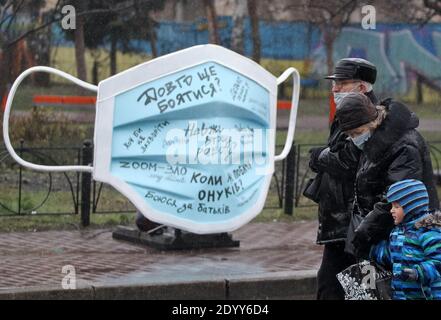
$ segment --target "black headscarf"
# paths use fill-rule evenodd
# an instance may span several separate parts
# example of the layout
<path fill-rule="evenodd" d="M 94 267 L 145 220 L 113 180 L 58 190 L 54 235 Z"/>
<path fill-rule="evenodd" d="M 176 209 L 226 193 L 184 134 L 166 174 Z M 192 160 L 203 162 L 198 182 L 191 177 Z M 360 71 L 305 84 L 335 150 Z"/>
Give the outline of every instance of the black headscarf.
<path fill-rule="evenodd" d="M 340 106 L 337 110 L 336 114 L 336 118 L 338 119 L 341 131 L 345 131 L 355 129 L 376 119 L 378 115 L 378 112 L 376 108 L 369 98 L 365 95 L 361 93 L 351 93 L 342 99 Z"/>

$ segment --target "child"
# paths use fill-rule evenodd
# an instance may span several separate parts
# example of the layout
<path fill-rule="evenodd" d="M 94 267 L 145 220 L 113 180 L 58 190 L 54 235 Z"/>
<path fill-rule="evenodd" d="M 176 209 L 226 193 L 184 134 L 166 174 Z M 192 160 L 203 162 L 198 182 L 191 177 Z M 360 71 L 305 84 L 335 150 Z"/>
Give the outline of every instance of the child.
<path fill-rule="evenodd" d="M 401 300 L 414 299 L 441 299 L 441 213 L 429 214 L 428 209 L 429 198 L 425 185 L 420 180 L 408 179 L 392 184 L 389 188 L 387 194 L 387 201 L 392 204 L 391 212 L 395 226 L 391 233 L 388 241 L 383 241 L 372 247 L 370 255 L 373 260 L 380 264 L 391 267 L 393 272 L 392 285 L 393 299 Z"/>

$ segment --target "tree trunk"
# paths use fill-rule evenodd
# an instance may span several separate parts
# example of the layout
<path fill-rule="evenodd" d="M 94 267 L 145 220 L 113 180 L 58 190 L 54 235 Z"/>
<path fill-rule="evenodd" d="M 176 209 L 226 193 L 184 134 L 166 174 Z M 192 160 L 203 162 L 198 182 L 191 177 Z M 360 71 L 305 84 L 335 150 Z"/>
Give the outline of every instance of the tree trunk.
<path fill-rule="evenodd" d="M 247 0 L 235 0 L 235 8 L 234 13 L 232 18 L 233 22 L 233 26 L 231 38 L 231 46 L 232 50 L 240 54 L 244 54 L 244 22 L 247 9 Z"/>
<path fill-rule="evenodd" d="M 117 42 L 116 37 L 112 34 L 111 35 L 110 57 L 110 75 L 115 75 L 117 72 Z"/>
<path fill-rule="evenodd" d="M 184 4 L 182 0 L 177 0 L 175 4 L 175 21 L 178 22 L 183 22 L 184 20 Z"/>
<path fill-rule="evenodd" d="M 334 43 L 336 36 L 329 28 L 325 26 L 322 30 L 323 35 L 324 39 L 324 43 L 326 52 L 326 58 L 327 64 L 328 74 L 332 74 L 334 66 L 333 59 L 333 51 Z"/>
<path fill-rule="evenodd" d="M 423 98 L 423 93 L 422 80 L 420 75 L 417 75 L 416 82 L 416 100 L 417 104 L 422 104 L 424 99 Z"/>
<path fill-rule="evenodd" d="M 156 34 L 155 30 L 154 23 L 152 23 L 152 19 L 151 17 L 147 17 L 148 29 L 148 35 L 152 53 L 152 58 L 156 58 L 158 56 L 157 51 L 156 38 Z"/>
<path fill-rule="evenodd" d="M 99 69 L 99 62 L 95 59 L 93 63 L 92 74 L 92 83 L 96 85 L 99 83 L 99 75 L 98 77 Z"/>
<path fill-rule="evenodd" d="M 26 43 L 29 43 L 28 58 L 27 58 L 29 66 L 40 65 L 50 65 L 50 57 L 52 45 L 51 44 L 51 29 L 48 28 L 44 33 L 31 35 L 30 38 L 31 40 Z M 49 87 L 50 83 L 50 74 L 48 73 L 39 72 L 34 74 L 35 83 L 39 86 Z M 30 45 L 34 44 L 34 46 Z"/>
<path fill-rule="evenodd" d="M 209 42 L 215 44 L 219 44 L 219 39 L 217 23 L 217 17 L 215 7 L 213 1 L 214 0 L 204 0 L 204 4 L 206 12 L 207 18 L 209 37 Z"/>
<path fill-rule="evenodd" d="M 3 103 L 6 102 L 6 98 L 9 90 L 9 86 L 11 85 L 13 80 L 12 69 L 10 67 L 12 63 L 12 57 L 15 45 L 6 49 L 2 48 L 0 59 L 0 70 L 3 70 L 2 76 L 0 78 L 0 93 L 1 97 L 0 100 L 0 104 L 2 104 L 0 108 L 2 113 L 3 109 Z"/>
<path fill-rule="evenodd" d="M 78 16 L 76 23 L 76 28 L 74 33 L 75 43 L 75 52 L 77 71 L 77 76 L 82 80 L 87 81 L 87 72 L 85 56 L 85 51 L 84 28 L 84 20 L 82 16 Z M 78 4 L 81 8 L 77 8 L 78 12 L 83 12 L 82 4 L 81 6 L 82 1 L 79 1 Z"/>
<path fill-rule="evenodd" d="M 251 28 L 252 32 L 253 48 L 253 60 L 259 63 L 261 58 L 261 41 L 259 27 L 259 19 L 257 13 L 257 5 L 255 0 L 247 0 L 248 4 L 248 10 L 250 18 Z"/>

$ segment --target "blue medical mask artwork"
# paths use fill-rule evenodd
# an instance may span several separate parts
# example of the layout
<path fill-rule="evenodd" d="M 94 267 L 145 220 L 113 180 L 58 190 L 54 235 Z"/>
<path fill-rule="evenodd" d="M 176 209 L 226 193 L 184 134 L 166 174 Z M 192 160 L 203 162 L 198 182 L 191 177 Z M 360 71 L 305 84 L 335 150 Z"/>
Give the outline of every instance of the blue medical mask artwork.
<path fill-rule="evenodd" d="M 353 138 L 351 137 L 352 142 L 361 150 L 363 150 L 365 144 L 369 139 L 371 136 L 371 131 L 369 130 L 364 133 L 358 136 Z"/>
<path fill-rule="evenodd" d="M 233 231 L 253 219 L 263 208 L 274 170 L 274 162 L 285 158 L 292 144 L 297 114 L 300 80 L 297 70 L 290 68 L 277 78 L 251 60 L 225 48 L 214 45 L 201 45 L 182 50 L 141 64 L 102 81 L 95 87 L 60 71 L 45 67 L 25 71 L 13 84 L 5 113 L 4 135 L 8 150 L 17 162 L 32 169 L 48 171 L 91 171 L 94 179 L 111 185 L 129 199 L 144 216 L 153 221 L 199 234 Z M 69 79 L 82 86 L 98 92 L 97 97 L 94 142 L 94 166 L 45 166 L 29 163 L 19 157 L 10 145 L 7 123 L 13 96 L 18 84 L 32 71 L 43 71 L 55 73 Z M 275 155 L 277 86 L 293 74 L 293 108 L 291 112 L 287 141 L 281 155 Z"/>

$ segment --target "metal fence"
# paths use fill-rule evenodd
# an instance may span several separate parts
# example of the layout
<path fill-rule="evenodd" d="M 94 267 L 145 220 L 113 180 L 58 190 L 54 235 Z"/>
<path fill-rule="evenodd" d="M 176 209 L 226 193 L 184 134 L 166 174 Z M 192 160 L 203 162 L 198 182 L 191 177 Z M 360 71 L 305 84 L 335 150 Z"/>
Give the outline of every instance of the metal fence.
<path fill-rule="evenodd" d="M 44 215 L 53 214 L 77 214 L 79 211 L 81 180 L 80 173 L 44 173 L 28 170 L 19 165 L 13 160 L 5 149 L 0 149 L 0 168 L 1 172 L 0 179 L 0 216 L 24 215 L 29 214 L 40 214 Z M 82 152 L 81 148 L 74 147 L 52 148 L 29 148 L 24 146 L 24 141 L 21 141 L 19 148 L 17 148 L 17 153 L 26 160 L 47 165 L 58 165 L 63 164 L 61 158 L 66 158 L 71 159 L 75 164 L 81 161 Z M 52 211 L 40 211 L 48 202 L 51 194 L 63 192 L 69 195 L 70 205 L 59 206 L 60 210 Z"/>
<path fill-rule="evenodd" d="M 90 173 L 42 173 L 24 168 L 16 163 L 10 156 L 6 149 L 0 149 L 0 191 L 0 217 L 11 216 L 36 215 L 72 215 L 79 214 L 83 225 L 89 225 L 90 219 L 90 214 L 127 213 L 132 213 L 136 211 L 135 207 L 122 195 L 109 185 L 99 182 L 93 181 Z M 22 139 L 16 151 L 25 160 L 47 165 L 69 165 L 77 164 L 88 165 L 93 163 L 93 147 L 91 141 L 85 141 L 81 147 L 63 147 L 57 148 L 27 147 Z M 283 208 L 285 200 L 293 202 L 293 195 L 286 197 L 285 176 L 287 171 L 294 171 L 286 169 L 288 161 L 284 160 L 275 164 L 275 171 L 270 186 L 269 199 L 266 204 L 265 208 Z M 292 203 L 289 211 L 285 211 L 292 214 Z M 277 146 L 278 150 L 284 147 Z"/>
<path fill-rule="evenodd" d="M 315 173 L 310 170 L 309 165 L 309 150 L 314 147 L 319 147 L 319 144 L 297 144 L 295 147 L 295 175 L 294 182 L 295 180 L 294 189 L 294 207 L 303 207 L 316 205 L 315 203 L 302 195 L 302 193 L 308 180 L 314 177 Z M 441 140 L 439 141 L 429 141 L 427 142 L 430 149 L 432 163 L 437 185 L 441 185 Z"/>
<path fill-rule="evenodd" d="M 88 226 L 90 219 L 90 214 L 125 213 L 132 213 L 136 211 L 135 207 L 122 195 L 110 186 L 100 182 L 92 181 L 91 173 L 43 173 L 26 169 L 16 163 L 5 149 L 0 149 L 0 169 L 2 173 L 0 179 L 0 216 L 45 215 L 74 215 L 79 214 L 83 225 Z M 265 208 L 274 208 L 283 209 L 286 214 L 293 214 L 295 207 L 314 206 L 313 202 L 302 195 L 306 182 L 315 175 L 309 168 L 309 149 L 320 145 L 314 144 L 294 144 L 290 153 L 284 161 L 276 163 Z M 50 148 L 41 148 L 27 147 L 22 140 L 18 149 L 18 154 L 26 160 L 48 165 L 56 165 L 77 164 L 90 165 L 93 161 L 93 146 L 88 140 L 80 147 Z M 441 184 L 441 141 L 430 141 L 429 144 L 432 157 L 432 161 L 438 184 Z M 284 146 L 277 146 L 278 150 Z"/>

